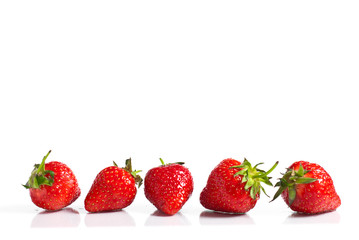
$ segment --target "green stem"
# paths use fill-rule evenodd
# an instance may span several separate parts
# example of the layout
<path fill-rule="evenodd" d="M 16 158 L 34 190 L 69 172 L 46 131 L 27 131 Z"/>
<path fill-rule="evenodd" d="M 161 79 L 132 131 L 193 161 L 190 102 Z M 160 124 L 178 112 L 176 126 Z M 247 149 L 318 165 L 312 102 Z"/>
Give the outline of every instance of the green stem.
<path fill-rule="evenodd" d="M 51 151 L 50 149 L 46 156 L 44 156 L 42 161 L 37 170 L 36 174 L 38 175 L 44 172 L 45 170 L 45 162 L 47 158 L 51 152 Z"/>
<path fill-rule="evenodd" d="M 163 160 L 162 158 L 159 158 L 161 162 L 162 166 L 168 166 L 166 165 L 176 164 L 183 165 L 186 163 L 184 162 L 180 162 L 168 163 L 166 164 Z"/>
<path fill-rule="evenodd" d="M 162 165 L 166 165 L 165 164 L 162 158 L 159 158 L 161 162 Z"/>
<path fill-rule="evenodd" d="M 131 174 L 135 176 L 136 175 L 141 172 L 143 171 L 141 170 L 135 170 L 137 171 L 132 171 Z"/>
<path fill-rule="evenodd" d="M 265 173 L 265 176 L 272 172 L 276 167 L 278 165 L 279 161 L 277 161 L 272 167 L 272 168 Z"/>
<path fill-rule="evenodd" d="M 270 169 L 266 172 L 257 176 L 254 177 L 263 177 L 268 175 L 269 174 L 275 169 L 279 162 L 277 161 L 272 167 L 271 169 Z"/>

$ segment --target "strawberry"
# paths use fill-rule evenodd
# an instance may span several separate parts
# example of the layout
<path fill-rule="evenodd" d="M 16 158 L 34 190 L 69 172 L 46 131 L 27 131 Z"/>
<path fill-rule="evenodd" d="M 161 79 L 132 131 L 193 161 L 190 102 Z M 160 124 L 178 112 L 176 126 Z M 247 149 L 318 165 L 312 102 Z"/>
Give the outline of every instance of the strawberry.
<path fill-rule="evenodd" d="M 84 202 L 86 210 L 90 212 L 96 212 L 111 211 L 120 210 L 130 205 L 134 201 L 137 191 L 136 184 L 140 187 L 142 183 L 142 178 L 136 174 L 142 171 L 132 171 L 131 159 L 127 159 L 125 163 L 126 164 L 124 168 L 117 167 L 117 163 L 113 162 L 114 166 L 108 167 L 99 172 L 94 181 L 86 197 Z"/>
<path fill-rule="evenodd" d="M 145 177 L 144 184 L 144 190 L 146 198 L 159 210 L 168 215 L 173 215 L 177 213 L 187 201 L 191 195 L 193 191 L 193 180 L 192 176 L 190 172 L 187 168 L 183 166 L 184 162 L 179 162 L 175 163 L 165 164 L 161 158 L 160 159 L 162 165 L 158 167 L 153 168 L 148 171 Z"/>
<path fill-rule="evenodd" d="M 200 194 L 200 202 L 204 208 L 216 211 L 228 213 L 243 213 L 247 212 L 255 206 L 260 196 L 260 189 L 266 194 L 263 187 L 261 186 L 261 182 L 271 186 L 270 177 L 267 176 L 277 166 L 278 162 L 268 171 L 266 172 L 257 168 L 258 164 L 252 167 L 248 160 L 244 159 L 243 163 L 233 159 L 229 158 L 222 161 L 213 169 L 208 178 L 207 184 Z"/>
<path fill-rule="evenodd" d="M 330 176 L 320 165 L 304 161 L 297 161 L 290 166 L 287 171 L 275 186 L 279 188 L 272 201 L 276 199 L 280 195 L 291 209 L 300 213 L 313 214 L 321 213 L 335 210 L 337 208 L 341 205 L 341 201 L 335 190 L 332 178 Z"/>
<path fill-rule="evenodd" d="M 41 208 L 48 210 L 58 210 L 63 208 L 69 205 L 75 201 L 80 195 L 81 191 L 78 185 L 75 175 L 69 167 L 63 163 L 55 161 L 50 162 L 45 164 L 47 158 L 51 152 L 51 149 L 43 159 L 41 164 L 36 164 L 27 183 L 23 186 L 29 190 L 32 201 L 35 205 Z"/>

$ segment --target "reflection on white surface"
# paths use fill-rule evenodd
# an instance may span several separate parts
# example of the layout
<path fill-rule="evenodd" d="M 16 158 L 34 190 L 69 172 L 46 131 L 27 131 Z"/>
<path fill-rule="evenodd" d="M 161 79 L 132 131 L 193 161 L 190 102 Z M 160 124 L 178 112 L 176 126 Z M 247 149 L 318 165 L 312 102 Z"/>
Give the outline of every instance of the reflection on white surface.
<path fill-rule="evenodd" d="M 112 227 L 131 226 L 135 226 L 135 221 L 126 211 L 122 210 L 120 211 L 107 212 L 91 213 L 87 213 L 85 217 L 85 225 L 88 227 Z"/>
<path fill-rule="evenodd" d="M 340 215 L 337 211 L 333 211 L 333 212 L 311 215 L 296 213 L 294 213 L 287 217 L 284 223 L 287 224 L 332 224 L 336 224 L 340 222 Z"/>
<path fill-rule="evenodd" d="M 211 211 L 206 210 L 201 213 L 199 218 L 201 226 L 202 225 L 231 225 L 250 224 L 254 224 L 254 222 L 250 216 L 246 214 L 230 214 Z"/>
<path fill-rule="evenodd" d="M 145 226 L 187 226 L 191 225 L 191 224 L 187 218 L 181 213 L 179 212 L 171 216 L 169 215 L 167 215 L 158 210 L 155 211 L 155 212 L 150 215 L 147 219 L 145 223 Z"/>
<path fill-rule="evenodd" d="M 40 213 L 36 214 L 32 221 L 31 226 L 31 227 L 36 228 L 54 228 L 71 227 L 75 227 L 79 226 L 80 222 L 80 216 L 79 212 L 71 208 L 64 208 L 64 209 L 56 211 L 41 211 Z"/>

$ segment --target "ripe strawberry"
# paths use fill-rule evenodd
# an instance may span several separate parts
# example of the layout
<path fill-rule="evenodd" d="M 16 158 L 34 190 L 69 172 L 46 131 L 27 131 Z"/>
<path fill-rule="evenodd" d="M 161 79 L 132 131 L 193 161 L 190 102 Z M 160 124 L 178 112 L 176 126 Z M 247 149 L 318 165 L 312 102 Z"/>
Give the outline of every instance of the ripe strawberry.
<path fill-rule="evenodd" d="M 290 166 L 287 171 L 275 186 L 279 188 L 272 201 L 276 199 L 280 194 L 288 206 L 293 210 L 301 213 L 314 214 L 332 211 L 341 205 L 341 201 L 335 190 L 333 182 L 330 176 L 320 165 L 303 161 L 297 161 Z"/>
<path fill-rule="evenodd" d="M 80 196 L 81 192 L 78 183 L 74 174 L 70 168 L 66 165 L 60 162 L 53 161 L 45 164 L 47 158 L 51 152 L 51 149 L 43 159 L 41 164 L 36 164 L 27 183 L 23 186 L 28 189 L 30 189 L 30 195 L 33 203 L 37 206 L 44 209 L 49 210 L 58 210 L 64 208 L 72 203 Z"/>
<path fill-rule="evenodd" d="M 193 179 L 190 172 L 186 167 L 182 166 L 185 163 L 181 162 L 166 164 L 164 164 L 163 160 L 160 158 L 162 165 L 151 169 L 147 173 L 144 182 L 144 190 L 146 198 L 159 210 L 168 215 L 172 215 L 178 212 L 190 197 L 193 191 Z"/>
<path fill-rule="evenodd" d="M 127 159 L 125 164 L 127 165 L 123 168 L 118 167 L 114 161 L 114 166 L 108 167 L 99 172 L 94 181 L 85 199 L 85 209 L 90 212 L 95 212 L 110 211 L 119 210 L 129 206 L 134 200 L 137 192 L 136 185 L 137 183 L 139 188 L 142 183 L 142 178 L 136 174 L 142 171 L 132 171 L 131 159 Z"/>
<path fill-rule="evenodd" d="M 268 185 L 272 186 L 268 174 L 274 170 L 278 163 L 277 161 L 275 164 L 269 171 L 265 172 L 263 170 L 257 169 L 258 164 L 253 167 L 245 158 L 242 164 L 239 161 L 229 158 L 222 161 L 214 168 L 209 176 L 206 187 L 202 191 L 200 195 L 200 203 L 206 208 L 211 210 L 229 213 L 245 213 L 254 207 L 260 196 L 260 190 L 262 189 L 265 194 L 264 188 L 259 184 L 262 182 Z"/>

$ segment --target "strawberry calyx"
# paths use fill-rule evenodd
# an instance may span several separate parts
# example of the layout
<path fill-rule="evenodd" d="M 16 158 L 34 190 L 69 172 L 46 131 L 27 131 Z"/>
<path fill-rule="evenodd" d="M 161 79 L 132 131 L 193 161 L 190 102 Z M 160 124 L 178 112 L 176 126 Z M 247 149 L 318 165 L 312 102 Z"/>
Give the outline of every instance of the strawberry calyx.
<path fill-rule="evenodd" d="M 184 165 L 186 163 L 184 162 L 179 162 L 169 163 L 165 163 L 162 158 L 159 158 L 161 162 L 161 166 L 165 166 L 169 165 L 174 164 Z"/>
<path fill-rule="evenodd" d="M 258 163 L 253 168 L 251 164 L 245 157 L 244 160 L 242 164 L 240 165 L 229 167 L 232 168 L 239 168 L 240 170 L 233 175 L 235 176 L 242 175 L 242 183 L 246 182 L 245 189 L 245 190 L 249 190 L 250 188 L 250 194 L 251 198 L 255 200 L 257 198 L 256 195 L 260 193 L 261 189 L 265 195 L 269 197 L 262 186 L 261 187 L 261 182 L 262 182 L 270 186 L 273 186 L 270 180 L 272 178 L 267 176 L 275 169 L 278 164 L 278 160 L 272 167 L 272 168 L 267 171 L 261 170 L 256 167 L 264 163 Z"/>
<path fill-rule="evenodd" d="M 282 174 L 283 176 L 275 185 L 275 187 L 279 187 L 279 188 L 275 194 L 271 202 L 275 200 L 284 190 L 288 189 L 288 198 L 289 206 L 291 206 L 294 201 L 296 197 L 296 185 L 299 184 L 306 184 L 314 182 L 318 180 L 319 179 L 314 178 L 304 177 L 308 172 L 311 172 L 309 170 L 305 170 L 301 164 L 300 165 L 298 170 L 296 170 L 288 168 L 286 173 Z"/>
<path fill-rule="evenodd" d="M 27 189 L 33 188 L 38 189 L 43 185 L 45 185 L 52 186 L 54 182 L 54 172 L 50 170 L 45 170 L 45 162 L 47 158 L 51 152 L 51 149 L 43 158 L 41 164 L 35 164 L 33 170 L 27 183 L 23 186 Z"/>
<path fill-rule="evenodd" d="M 121 168 L 123 169 L 131 174 L 134 179 L 135 179 L 135 183 L 137 184 L 138 188 L 142 185 L 143 181 L 142 177 L 137 173 L 142 172 L 142 170 L 132 170 L 132 162 L 131 158 L 130 158 L 125 161 L 125 167 Z M 118 165 L 113 161 L 114 166 L 118 167 Z"/>

